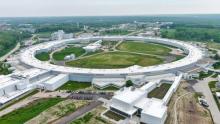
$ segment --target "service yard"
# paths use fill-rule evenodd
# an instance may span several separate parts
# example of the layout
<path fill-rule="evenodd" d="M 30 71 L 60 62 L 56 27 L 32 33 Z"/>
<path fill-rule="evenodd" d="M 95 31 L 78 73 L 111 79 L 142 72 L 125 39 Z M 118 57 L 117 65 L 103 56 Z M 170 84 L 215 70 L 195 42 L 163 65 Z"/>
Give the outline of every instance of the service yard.
<path fill-rule="evenodd" d="M 177 91 L 172 97 L 170 102 L 168 106 L 168 117 L 166 121 L 166 124 L 191 124 L 191 123 L 196 124 L 213 124 L 211 116 L 209 110 L 208 110 L 200 105 L 197 101 L 197 98 L 191 87 L 188 83 L 183 81 L 180 85 Z M 177 100 L 178 98 L 180 99 L 177 102 Z M 177 119 L 175 123 L 175 118 Z M 181 98 L 180 98 L 179 97 L 181 96 L 183 96 Z M 176 105 L 175 104 L 176 101 Z M 176 106 L 176 109 L 175 108 Z M 176 114 L 175 112 L 176 111 Z"/>

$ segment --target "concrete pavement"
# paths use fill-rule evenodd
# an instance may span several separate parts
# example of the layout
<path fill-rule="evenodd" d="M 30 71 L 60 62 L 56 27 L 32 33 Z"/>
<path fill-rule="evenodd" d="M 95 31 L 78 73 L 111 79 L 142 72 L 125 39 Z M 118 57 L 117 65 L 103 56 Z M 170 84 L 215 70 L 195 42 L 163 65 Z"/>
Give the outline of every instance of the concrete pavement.
<path fill-rule="evenodd" d="M 208 82 L 213 81 L 217 80 L 216 79 L 209 77 L 208 78 L 204 78 L 204 80 L 198 80 L 198 83 L 196 83 L 193 85 L 193 89 L 194 88 L 196 92 L 202 92 L 209 105 L 209 109 L 212 115 L 214 123 L 216 124 L 220 124 L 220 112 L 217 106 L 212 94 L 208 85 Z"/>

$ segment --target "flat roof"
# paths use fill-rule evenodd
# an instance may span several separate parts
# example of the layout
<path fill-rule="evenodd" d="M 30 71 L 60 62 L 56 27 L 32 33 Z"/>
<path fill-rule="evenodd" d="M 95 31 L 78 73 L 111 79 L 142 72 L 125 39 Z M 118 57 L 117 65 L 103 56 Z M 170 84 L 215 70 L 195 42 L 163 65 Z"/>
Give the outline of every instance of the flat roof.
<path fill-rule="evenodd" d="M 117 91 L 115 94 L 117 94 L 112 98 L 117 99 L 126 103 L 131 104 L 141 97 L 146 94 L 146 92 L 136 88 L 137 89 L 132 90 L 132 87 L 128 87 L 130 88 L 125 88 L 122 90 Z"/>
<path fill-rule="evenodd" d="M 167 106 L 163 105 L 163 101 L 159 99 L 153 98 L 152 97 L 149 101 L 148 99 L 144 107 L 143 106 L 143 110 L 142 113 L 145 114 L 153 116 L 158 118 L 162 118 L 167 111 Z"/>

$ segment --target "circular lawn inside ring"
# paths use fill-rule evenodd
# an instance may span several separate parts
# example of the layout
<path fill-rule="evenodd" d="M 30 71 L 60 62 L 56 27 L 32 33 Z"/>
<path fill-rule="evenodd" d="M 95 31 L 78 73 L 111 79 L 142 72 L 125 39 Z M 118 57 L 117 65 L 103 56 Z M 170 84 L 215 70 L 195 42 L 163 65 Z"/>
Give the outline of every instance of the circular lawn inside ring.
<path fill-rule="evenodd" d="M 105 52 L 107 53 L 102 53 L 91 56 L 85 57 L 80 59 L 67 62 L 66 63 L 67 66 L 85 68 L 86 68 L 104 69 L 123 68 L 129 67 L 134 65 L 145 66 L 150 66 L 159 64 L 163 63 L 163 59 L 159 58 L 154 56 L 137 54 L 124 52 Z"/>

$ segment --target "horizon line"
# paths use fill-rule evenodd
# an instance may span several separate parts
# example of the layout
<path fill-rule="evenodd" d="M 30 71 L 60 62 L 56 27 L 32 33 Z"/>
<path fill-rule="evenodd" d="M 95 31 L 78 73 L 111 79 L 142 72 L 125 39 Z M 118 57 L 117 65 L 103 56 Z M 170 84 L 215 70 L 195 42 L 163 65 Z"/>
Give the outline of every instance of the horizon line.
<path fill-rule="evenodd" d="M 179 14 L 175 13 L 177 14 L 172 13 L 168 14 L 163 13 L 159 14 L 142 14 L 138 15 L 140 14 L 131 15 L 127 14 L 129 15 L 56 15 L 58 16 L 52 15 L 47 15 L 43 16 L 45 15 L 39 16 L 0 16 L 0 18 L 35 18 L 50 17 L 115 17 L 124 16 L 124 17 L 128 16 L 132 17 L 130 16 L 175 16 L 176 14 L 176 16 L 180 15 L 178 16 L 189 15 L 220 15 L 220 13 L 177 13 Z"/>

